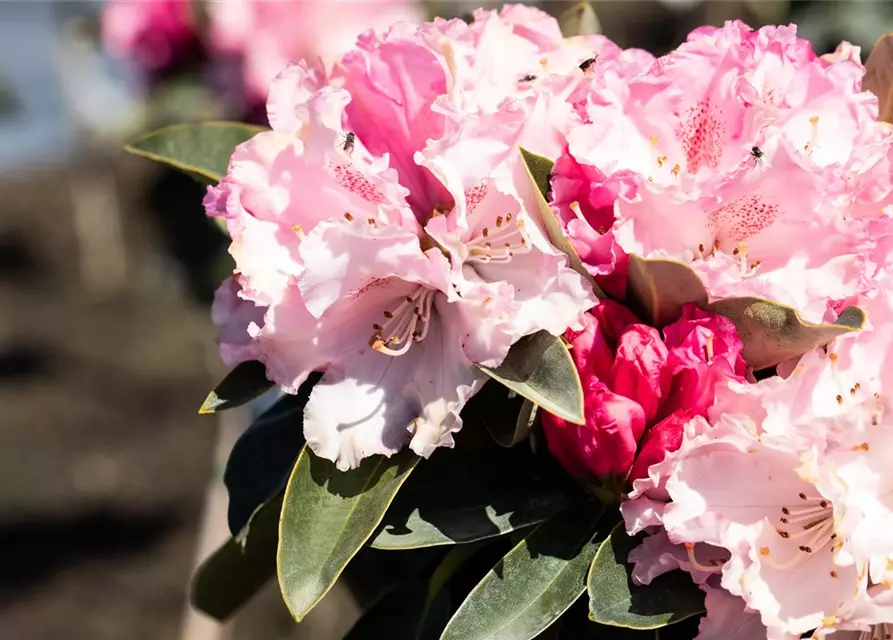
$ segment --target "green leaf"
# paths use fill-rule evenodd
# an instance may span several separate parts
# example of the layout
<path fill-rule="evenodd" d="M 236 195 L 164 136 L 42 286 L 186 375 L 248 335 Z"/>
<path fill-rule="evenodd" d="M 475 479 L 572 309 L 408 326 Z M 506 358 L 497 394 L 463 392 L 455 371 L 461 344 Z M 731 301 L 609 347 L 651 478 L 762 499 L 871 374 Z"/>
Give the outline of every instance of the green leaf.
<path fill-rule="evenodd" d="M 399 588 L 388 593 L 366 612 L 348 633 L 343 640 L 377 640 L 388 637 L 411 640 L 436 639 L 448 622 L 451 612 L 451 596 L 448 584 L 455 573 L 469 557 L 478 551 L 477 545 L 463 545 L 438 554 L 440 559 L 431 565 L 421 574 L 408 581 Z M 403 558 L 408 553 L 394 554 L 386 552 L 391 558 Z M 392 572 L 389 567 L 382 567 L 384 575 Z M 356 560 L 347 571 L 352 571 Z M 363 553 L 370 551 L 364 548 Z"/>
<path fill-rule="evenodd" d="M 296 461 L 305 442 L 303 431 L 303 412 L 313 386 L 321 376 L 315 373 L 299 389 L 297 395 L 286 394 L 251 424 L 235 443 L 228 459 L 223 479 L 229 494 L 228 519 L 230 530 L 237 538 L 254 513 L 260 506 L 283 490 Z"/>
<path fill-rule="evenodd" d="M 563 12 L 558 18 L 561 31 L 565 38 L 577 36 L 582 36 L 601 33 L 601 27 L 595 11 L 590 2 L 579 2 L 578 4 Z"/>
<path fill-rule="evenodd" d="M 519 147 L 524 164 L 532 184 L 535 188 L 531 190 L 530 196 L 536 201 L 541 220 L 552 244 L 567 255 L 569 260 L 569 266 L 586 278 L 591 285 L 596 296 L 604 299 L 605 294 L 586 269 L 569 239 L 564 233 L 562 225 L 550 207 L 547 200 L 550 189 L 550 174 L 554 163 L 550 160 Z"/>
<path fill-rule="evenodd" d="M 207 397 L 199 410 L 199 414 L 209 414 L 239 406 L 251 401 L 272 387 L 273 383 L 267 379 L 265 365 L 257 361 L 248 361 L 240 364 L 230 371 L 227 375 Z"/>
<path fill-rule="evenodd" d="M 546 331 L 541 331 L 523 338 L 513 345 L 502 364 L 494 368 L 477 365 L 485 373 L 513 391 L 553 414 L 575 424 L 585 424 L 582 388 L 578 373 L 567 347 L 560 337 L 553 336 Z"/>
<path fill-rule="evenodd" d="M 507 447 L 512 447 L 527 440 L 535 426 L 538 415 L 538 406 L 524 398 L 521 408 L 518 413 L 512 432 L 488 429 L 494 439 L 500 446 Z"/>
<path fill-rule="evenodd" d="M 802 354 L 818 346 L 827 344 L 835 338 L 846 333 L 862 330 L 866 317 L 863 311 L 857 307 L 850 307 L 842 313 L 835 324 L 805 324 L 793 308 L 763 299 L 751 297 L 742 297 L 716 301 L 707 306 L 708 310 L 727 317 L 735 324 L 744 346 L 742 355 L 746 362 L 756 370 L 766 368 Z"/>
<path fill-rule="evenodd" d="M 330 589 L 348 563 L 374 531 L 397 492 L 417 463 L 418 457 L 407 449 L 389 458 L 375 456 L 364 459 L 358 468 L 345 472 L 338 471 L 333 462 L 317 457 L 305 446 L 291 475 L 286 489 L 280 523 L 280 540 L 277 558 L 280 587 L 287 606 L 297 621 L 302 620 Z"/>
<path fill-rule="evenodd" d="M 236 122 L 206 122 L 202 123 L 175 125 L 163 128 L 142 136 L 125 146 L 125 151 L 159 162 L 164 163 L 191 175 L 203 182 L 217 183 L 226 174 L 230 158 L 236 146 L 265 130 L 265 128 Z"/>
<path fill-rule="evenodd" d="M 631 537 L 626 534 L 623 523 L 619 523 L 598 550 L 589 572 L 587 585 L 590 601 L 590 617 L 593 621 L 607 625 L 637 629 L 653 629 L 675 623 L 704 612 L 704 594 L 683 571 L 672 571 L 660 576 L 647 585 L 633 585 L 631 575 L 632 566 L 627 562 L 629 552 L 641 542 L 642 536 Z"/>
<path fill-rule="evenodd" d="M 708 296 L 703 284 L 693 270 L 683 263 L 665 259 L 647 259 L 634 255 L 629 255 L 627 304 L 652 326 L 662 327 L 675 321 L 680 317 L 682 305 L 691 302 L 702 308 L 708 303 Z"/>
<path fill-rule="evenodd" d="M 414 472 L 390 507 L 371 543 L 376 548 L 398 550 L 470 542 L 499 536 L 540 523 L 582 500 L 582 495 L 550 455 L 535 456 L 529 447 L 520 446 L 507 449 L 498 446 L 482 432 L 479 409 L 488 409 L 492 404 L 478 393 L 463 411 L 464 428 L 456 437 L 456 448 L 440 448 Z"/>
<path fill-rule="evenodd" d="M 465 413 L 481 423 L 496 443 L 503 447 L 511 447 L 527 440 L 535 425 L 537 414 L 537 405 L 526 399 L 494 380 L 489 380 L 476 395 L 476 401 L 466 407 Z M 468 416 L 462 418 L 468 421 Z"/>
<path fill-rule="evenodd" d="M 224 620 L 230 617 L 257 593 L 275 573 L 279 515 L 282 502 L 281 496 L 260 508 L 246 528 L 240 534 L 244 543 L 238 542 L 235 538 L 231 539 L 207 559 L 197 570 L 191 586 L 191 602 L 195 608 L 218 620 Z"/>
<path fill-rule="evenodd" d="M 599 546 L 609 530 L 602 521 L 602 507 L 594 506 L 590 509 L 573 509 L 539 526 L 499 562 L 472 591 L 454 615 L 440 640 L 527 640 L 533 638 L 550 625 L 575 602 L 585 590 L 586 573 Z"/>

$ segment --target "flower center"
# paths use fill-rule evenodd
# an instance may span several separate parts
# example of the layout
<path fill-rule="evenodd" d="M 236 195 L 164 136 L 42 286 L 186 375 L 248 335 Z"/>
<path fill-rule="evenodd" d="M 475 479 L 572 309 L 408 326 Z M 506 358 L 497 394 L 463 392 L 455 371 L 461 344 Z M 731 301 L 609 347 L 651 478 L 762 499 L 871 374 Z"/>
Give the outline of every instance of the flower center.
<path fill-rule="evenodd" d="M 791 568 L 797 565 L 807 557 L 828 547 L 833 552 L 839 547 L 839 543 L 835 542 L 838 536 L 834 531 L 833 506 L 827 499 L 800 493 L 798 496 L 800 501 L 790 506 L 781 507 L 780 525 L 777 529 L 779 536 L 784 539 L 797 542 L 798 553 L 786 562 L 779 564 L 771 559 L 768 547 L 761 548 L 761 554 L 768 565 L 780 570 Z"/>
<path fill-rule="evenodd" d="M 377 351 L 386 355 L 397 356 L 405 354 L 409 349 L 413 342 L 421 342 L 427 334 L 430 323 L 432 307 L 436 291 L 419 285 L 413 293 L 405 296 L 395 309 L 384 311 L 385 324 L 373 324 L 374 333 L 369 342 L 370 346 Z"/>
<path fill-rule="evenodd" d="M 513 220 L 512 213 L 508 213 L 504 216 L 497 216 L 495 220 L 495 230 L 485 226 L 479 234 L 466 243 L 469 250 L 468 262 L 491 263 L 504 263 L 509 262 L 515 253 L 526 253 L 531 251 L 523 230 L 524 225 L 522 220 Z"/>

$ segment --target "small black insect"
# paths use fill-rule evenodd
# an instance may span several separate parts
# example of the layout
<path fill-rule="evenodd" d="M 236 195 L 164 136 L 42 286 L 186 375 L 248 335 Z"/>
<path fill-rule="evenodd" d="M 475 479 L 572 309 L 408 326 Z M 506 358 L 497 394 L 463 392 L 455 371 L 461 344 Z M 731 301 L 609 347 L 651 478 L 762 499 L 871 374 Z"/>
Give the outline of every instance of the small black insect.
<path fill-rule="evenodd" d="M 522 82 L 531 82 L 537 79 L 537 75 L 527 74 L 523 76 L 522 76 L 519 81 Z"/>
<path fill-rule="evenodd" d="M 762 163 L 764 157 L 764 153 L 762 151 L 758 146 L 754 145 L 751 150 L 751 154 L 757 163 Z"/>
<path fill-rule="evenodd" d="M 585 73 L 589 70 L 591 66 L 595 64 L 598 58 L 598 53 L 593 57 L 583 61 L 579 66 L 580 70 Z"/>
<path fill-rule="evenodd" d="M 341 146 L 342 149 L 350 155 L 354 149 L 356 136 L 353 132 L 349 132 L 344 135 L 345 140 Z"/>

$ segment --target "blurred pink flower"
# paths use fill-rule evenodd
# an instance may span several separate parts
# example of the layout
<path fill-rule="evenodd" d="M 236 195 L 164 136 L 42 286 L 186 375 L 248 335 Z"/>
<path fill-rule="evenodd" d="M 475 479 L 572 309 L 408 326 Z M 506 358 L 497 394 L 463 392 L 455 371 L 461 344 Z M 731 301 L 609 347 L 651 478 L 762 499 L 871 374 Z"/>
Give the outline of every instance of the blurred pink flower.
<path fill-rule="evenodd" d="M 543 425 L 550 450 L 570 473 L 579 477 L 620 475 L 632 479 L 646 476 L 650 465 L 661 462 L 666 452 L 679 448 L 684 425 L 695 416 L 705 415 L 712 404 L 716 384 L 728 379 L 743 381 L 746 367 L 741 357 L 742 344 L 730 320 L 687 305 L 680 320 L 666 327 L 663 340 L 656 329 L 640 324 L 627 309 L 610 300 L 603 300 L 592 310 L 581 331 L 569 330 L 566 336 L 583 385 L 586 425 L 574 425 L 545 412 L 543 416 Z"/>
<path fill-rule="evenodd" d="M 103 9 L 102 18 L 102 35 L 106 48 L 116 56 L 134 62 L 141 68 L 151 72 L 161 71 L 179 61 L 197 42 L 197 38 L 192 6 L 189 0 L 109 0 Z"/>
<path fill-rule="evenodd" d="M 353 47 L 359 35 L 369 29 L 385 29 L 393 23 L 404 20 L 414 22 L 423 21 L 425 12 L 422 3 L 411 0 L 374 0 L 352 1 L 330 0 L 228 0 L 208 3 L 210 49 L 219 55 L 231 55 L 241 59 L 244 87 L 249 103 L 264 103 L 271 81 L 289 64 L 304 60 L 313 67 L 321 70 L 328 69 L 339 56 Z"/>

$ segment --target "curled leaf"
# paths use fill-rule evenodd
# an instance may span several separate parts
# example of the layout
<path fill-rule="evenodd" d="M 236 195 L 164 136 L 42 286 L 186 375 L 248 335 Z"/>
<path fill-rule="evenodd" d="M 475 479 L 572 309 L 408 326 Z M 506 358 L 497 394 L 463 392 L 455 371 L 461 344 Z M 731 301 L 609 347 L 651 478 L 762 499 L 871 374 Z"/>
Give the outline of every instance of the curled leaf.
<path fill-rule="evenodd" d="M 597 550 L 588 573 L 587 586 L 590 602 L 590 620 L 601 624 L 642 630 L 658 628 L 675 623 L 704 611 L 704 595 L 687 574 L 681 571 L 672 571 L 660 576 L 647 585 L 633 585 L 631 574 L 632 568 L 627 559 L 631 550 L 641 542 L 641 537 L 628 537 L 621 521 Z"/>
<path fill-rule="evenodd" d="M 281 495 L 263 505 L 241 531 L 205 560 L 197 570 L 190 587 L 190 598 L 194 607 L 208 615 L 221 621 L 229 618 L 254 596 L 275 574 L 279 516 L 282 500 Z"/>
<path fill-rule="evenodd" d="M 259 361 L 248 361 L 240 364 L 230 371 L 227 375 L 206 398 L 199 410 L 199 414 L 210 414 L 242 405 L 256 398 L 271 388 L 274 384 L 266 378 L 266 366 Z"/>
<path fill-rule="evenodd" d="M 286 606 L 299 623 L 332 587 L 348 563 L 372 535 L 398 491 L 417 463 L 419 459 L 408 448 L 388 458 L 375 456 L 364 459 L 358 468 L 345 472 L 338 471 L 333 462 L 317 457 L 305 446 L 295 466 L 286 488 L 279 526 L 279 543 L 277 558 L 279 583 Z"/>
<path fill-rule="evenodd" d="M 204 183 L 218 183 L 227 171 L 230 157 L 235 147 L 266 129 L 253 125 L 234 122 L 206 122 L 170 126 L 145 134 L 124 147 L 127 152 L 169 165 L 190 175 Z"/>
<path fill-rule="evenodd" d="M 534 188 L 531 195 L 536 201 L 539 214 L 550 240 L 553 245 L 568 256 L 570 267 L 585 277 L 590 283 L 596 296 L 603 299 L 605 295 L 591 274 L 587 271 L 572 244 L 563 231 L 562 224 L 548 204 L 549 178 L 554 163 L 550 160 L 519 147 L 523 162 Z"/>
<path fill-rule="evenodd" d="M 567 38 L 601 33 L 601 26 L 591 2 L 580 2 L 562 13 L 558 19 L 562 34 Z"/>
<path fill-rule="evenodd" d="M 528 640 L 536 637 L 558 619 L 585 591 L 585 577 L 594 555 L 610 530 L 610 523 L 602 519 L 603 509 L 597 505 L 588 505 L 582 508 L 568 511 L 540 525 L 507 554 L 481 581 L 471 592 L 456 612 L 441 636 L 441 640 L 464 640 L 474 638 Z"/>
<path fill-rule="evenodd" d="M 878 97 L 879 103 L 879 120 L 887 122 L 893 122 L 893 33 L 887 33 L 877 41 L 865 65 L 866 70 L 862 83 L 863 90 L 870 91 Z"/>
<path fill-rule="evenodd" d="M 744 346 L 742 355 L 747 364 L 757 370 L 772 366 L 800 355 L 816 347 L 827 344 L 836 337 L 862 328 L 865 321 L 865 313 L 857 307 L 851 307 L 845 310 L 834 324 L 816 324 L 804 323 L 794 309 L 785 305 L 756 297 L 741 297 L 717 301 L 707 305 L 707 310 L 727 317 L 735 324 Z"/>
<path fill-rule="evenodd" d="M 553 414 L 575 424 L 585 424 L 582 387 L 578 373 L 567 347 L 560 337 L 553 336 L 546 331 L 541 331 L 523 338 L 513 345 L 502 364 L 494 368 L 479 366 L 482 371 L 513 391 Z"/>
<path fill-rule="evenodd" d="M 702 282 L 692 269 L 683 263 L 667 259 L 647 259 L 634 255 L 629 255 L 627 304 L 652 326 L 662 327 L 675 321 L 680 317 L 683 303 L 694 303 L 701 307 L 708 303 L 708 295 Z"/>

